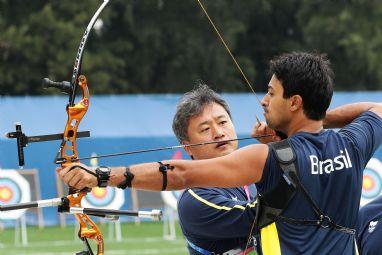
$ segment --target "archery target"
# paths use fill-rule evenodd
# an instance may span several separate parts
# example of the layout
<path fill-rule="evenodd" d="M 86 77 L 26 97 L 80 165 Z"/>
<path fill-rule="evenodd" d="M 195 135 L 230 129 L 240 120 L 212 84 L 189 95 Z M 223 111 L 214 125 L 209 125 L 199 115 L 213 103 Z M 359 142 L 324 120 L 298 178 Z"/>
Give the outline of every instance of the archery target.
<path fill-rule="evenodd" d="M 31 198 L 30 193 L 30 186 L 27 180 L 16 171 L 14 170 L 0 170 L 0 205 L 7 205 L 28 202 L 30 202 Z M 0 219 L 7 220 L 17 219 L 21 217 L 25 213 L 26 209 L 17 210 L 0 212 Z"/>
<path fill-rule="evenodd" d="M 183 190 L 179 191 L 162 191 L 161 194 L 162 199 L 167 206 L 174 210 L 177 210 L 177 202 L 179 198 L 183 192 Z M 172 157 L 172 159 L 182 159 L 182 153 L 179 149 L 178 151 L 176 151 Z"/>
<path fill-rule="evenodd" d="M 109 187 L 109 186 L 105 188 L 101 188 L 97 187 L 92 189 L 92 191 L 87 194 L 82 201 L 82 206 L 85 207 L 97 208 L 108 209 L 120 209 L 123 205 L 125 201 L 124 196 L 124 191 L 120 189 L 113 187 Z"/>
<path fill-rule="evenodd" d="M 382 164 L 379 160 L 375 158 L 371 158 L 363 172 L 362 194 L 361 197 L 361 206 L 365 205 L 366 204 L 382 194 Z"/>

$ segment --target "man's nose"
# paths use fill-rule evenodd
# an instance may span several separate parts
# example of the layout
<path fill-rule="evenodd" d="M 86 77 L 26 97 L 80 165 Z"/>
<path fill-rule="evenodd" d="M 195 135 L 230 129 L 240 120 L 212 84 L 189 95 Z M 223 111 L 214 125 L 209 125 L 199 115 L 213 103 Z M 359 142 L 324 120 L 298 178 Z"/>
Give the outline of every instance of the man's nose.
<path fill-rule="evenodd" d="M 266 108 L 268 104 L 268 96 L 269 95 L 265 94 L 261 101 L 261 106 L 264 108 Z"/>
<path fill-rule="evenodd" d="M 219 126 L 215 126 L 214 129 L 214 138 L 215 140 L 221 138 L 225 136 L 224 133 L 223 128 Z"/>

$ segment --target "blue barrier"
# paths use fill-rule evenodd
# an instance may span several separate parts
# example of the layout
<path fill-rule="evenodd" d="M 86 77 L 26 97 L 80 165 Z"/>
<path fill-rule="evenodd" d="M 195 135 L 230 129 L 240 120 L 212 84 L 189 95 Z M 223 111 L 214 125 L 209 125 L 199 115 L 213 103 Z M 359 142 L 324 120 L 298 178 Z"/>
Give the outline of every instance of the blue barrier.
<path fill-rule="evenodd" d="M 172 133 L 171 125 L 176 103 L 181 95 L 138 95 L 136 96 L 98 96 L 93 98 L 88 114 L 80 126 L 80 130 L 91 130 L 91 138 L 79 139 L 78 146 L 81 157 L 90 155 L 94 152 L 101 154 L 132 150 L 152 148 L 165 146 L 176 145 L 177 141 Z M 1 97 L 0 102 L 0 133 L 5 133 L 14 130 L 13 122 L 20 121 L 23 125 L 23 131 L 28 135 L 38 135 L 62 132 L 66 119 L 64 108 L 66 97 Z M 57 196 L 55 177 L 53 160 L 59 146 L 59 141 L 54 142 L 36 143 L 25 148 L 25 169 L 35 168 L 39 170 L 39 175 L 41 186 L 41 195 L 42 199 L 52 198 Z M 262 113 L 254 96 L 250 94 L 222 94 L 230 106 L 237 133 L 241 136 L 247 136 L 256 120 L 256 115 L 262 118 Z M 122 157 L 99 159 L 99 165 L 118 166 L 150 161 L 156 161 L 173 157 L 174 151 L 160 151 L 160 152 L 140 154 Z M 361 92 L 347 93 L 343 92 L 334 94 L 331 108 L 347 103 L 363 101 L 381 101 L 382 92 Z M 17 169 L 17 154 L 15 141 L 0 138 L 0 168 Z M 58 217 L 55 208 L 43 208 L 44 220 L 47 225 L 53 225 L 58 224 Z M 126 205 L 121 209 L 131 209 L 130 192 L 126 190 Z M 373 156 L 382 162 L 382 147 Z M 239 146 L 247 145 L 256 141 L 242 141 Z"/>

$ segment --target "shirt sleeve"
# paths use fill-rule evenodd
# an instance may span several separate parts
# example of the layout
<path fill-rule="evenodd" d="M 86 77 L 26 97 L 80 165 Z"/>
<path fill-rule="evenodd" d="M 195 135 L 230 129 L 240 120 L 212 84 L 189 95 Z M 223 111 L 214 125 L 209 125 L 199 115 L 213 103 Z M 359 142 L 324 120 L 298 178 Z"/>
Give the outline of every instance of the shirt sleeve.
<path fill-rule="evenodd" d="M 245 197 L 239 198 L 230 198 L 225 194 L 214 188 L 209 189 L 199 188 L 194 189 L 189 189 L 184 192 L 178 203 L 178 211 L 181 224 L 185 235 L 191 237 L 217 240 L 221 239 L 240 238 L 247 238 L 250 232 L 250 229 L 255 217 L 256 206 L 256 202 L 239 201 L 240 199 L 245 200 Z"/>
<path fill-rule="evenodd" d="M 263 173 L 260 181 L 256 183 L 256 187 L 259 193 L 264 194 L 264 193 L 277 185 L 282 175 L 283 171 L 282 171 L 278 162 L 276 158 L 276 155 L 274 151 L 270 146 L 269 148 L 268 157 L 267 157 L 263 171 Z"/>
<path fill-rule="evenodd" d="M 382 118 L 372 112 L 368 111 L 362 114 L 351 123 L 340 130 L 339 129 L 339 133 L 347 138 L 350 142 L 354 144 L 356 148 L 360 158 L 363 159 L 364 167 L 377 149 L 381 145 L 382 141 Z"/>

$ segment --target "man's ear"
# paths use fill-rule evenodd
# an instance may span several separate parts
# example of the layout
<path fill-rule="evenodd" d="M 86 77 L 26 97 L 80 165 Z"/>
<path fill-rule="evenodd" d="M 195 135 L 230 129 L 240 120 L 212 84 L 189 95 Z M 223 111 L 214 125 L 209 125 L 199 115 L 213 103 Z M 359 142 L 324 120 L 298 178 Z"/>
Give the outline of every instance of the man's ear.
<path fill-rule="evenodd" d="M 300 109 L 302 109 L 303 105 L 303 101 L 301 96 L 299 95 L 294 95 L 292 96 L 291 96 L 289 100 L 290 104 L 290 109 L 292 112 L 296 111 Z"/>
<path fill-rule="evenodd" d="M 188 155 L 192 158 L 193 158 L 191 147 L 184 147 L 184 149 Z M 188 141 L 182 141 L 181 144 L 183 145 L 187 145 L 191 143 Z"/>

